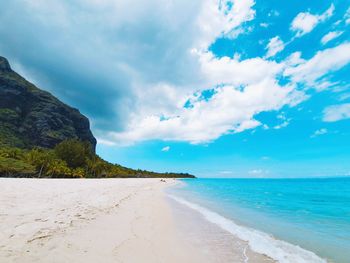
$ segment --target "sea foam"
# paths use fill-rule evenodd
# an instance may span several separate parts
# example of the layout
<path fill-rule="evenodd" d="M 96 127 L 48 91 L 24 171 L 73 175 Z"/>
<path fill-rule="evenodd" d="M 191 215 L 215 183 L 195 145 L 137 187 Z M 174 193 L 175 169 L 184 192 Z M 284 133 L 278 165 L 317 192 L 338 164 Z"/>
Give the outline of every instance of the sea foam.
<path fill-rule="evenodd" d="M 239 225 L 233 221 L 197 204 L 189 202 L 179 197 L 169 194 L 168 196 L 179 203 L 188 207 L 198 212 L 208 221 L 217 225 L 224 230 L 227 231 L 240 239 L 248 242 L 250 249 L 258 253 L 263 254 L 281 263 L 324 263 L 328 261 L 319 257 L 314 253 L 297 246 L 281 240 L 276 239 L 272 236 L 261 231 Z"/>

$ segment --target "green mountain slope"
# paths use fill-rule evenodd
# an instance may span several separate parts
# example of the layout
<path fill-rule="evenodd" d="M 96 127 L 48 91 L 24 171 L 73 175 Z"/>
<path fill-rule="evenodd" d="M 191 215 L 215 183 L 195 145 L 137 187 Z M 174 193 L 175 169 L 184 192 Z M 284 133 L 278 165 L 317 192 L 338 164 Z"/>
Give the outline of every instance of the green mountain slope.
<path fill-rule="evenodd" d="M 34 146 L 38 146 L 46 148 L 52 148 L 57 144 L 65 140 L 74 138 L 83 141 L 88 141 L 95 150 L 96 140 L 90 130 L 89 120 L 77 110 L 63 103 L 49 93 L 39 89 L 12 70 L 6 58 L 0 57 L 0 145 L 5 146 L 14 146 L 22 148 L 31 148 Z"/>
<path fill-rule="evenodd" d="M 190 178 L 195 177 L 185 173 L 158 173 L 142 170 L 135 170 L 116 164 L 112 164 L 102 159 L 95 153 L 96 141 L 90 129 L 89 120 L 77 110 L 63 103 L 49 93 L 39 89 L 12 70 L 6 58 L 0 57 L 0 177 L 81 178 L 145 177 Z"/>

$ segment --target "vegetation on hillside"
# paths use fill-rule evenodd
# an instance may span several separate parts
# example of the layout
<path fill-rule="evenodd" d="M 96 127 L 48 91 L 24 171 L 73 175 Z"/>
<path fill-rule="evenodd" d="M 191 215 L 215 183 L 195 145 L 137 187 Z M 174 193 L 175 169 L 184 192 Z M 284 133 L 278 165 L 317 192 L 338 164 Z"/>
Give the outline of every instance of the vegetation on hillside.
<path fill-rule="evenodd" d="M 94 148 L 97 142 L 90 129 L 89 120 L 77 110 L 65 104 L 48 92 L 40 89 L 12 70 L 9 63 L 6 58 L 0 56 L 0 147 L 14 147 L 30 149 L 37 146 L 45 148 L 52 148 L 59 143 L 65 140 L 73 138 L 89 142 Z"/>
<path fill-rule="evenodd" d="M 0 177 L 27 177 L 50 178 L 114 178 L 112 177 L 122 178 L 141 177 L 145 178 L 149 177 L 176 178 L 194 177 L 188 174 L 168 173 L 158 173 L 141 170 L 135 170 L 107 162 L 95 154 L 88 142 L 82 142 L 76 139 L 70 139 L 62 142 L 57 145 L 52 149 L 38 148 L 37 147 L 29 150 L 10 147 L 0 147 Z"/>

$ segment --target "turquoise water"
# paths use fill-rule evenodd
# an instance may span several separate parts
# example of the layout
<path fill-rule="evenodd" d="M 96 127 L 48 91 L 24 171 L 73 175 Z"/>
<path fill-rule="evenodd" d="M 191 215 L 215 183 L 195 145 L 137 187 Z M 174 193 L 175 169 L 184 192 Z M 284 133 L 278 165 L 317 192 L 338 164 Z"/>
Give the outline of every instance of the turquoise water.
<path fill-rule="evenodd" d="M 262 252 L 284 262 L 322 262 L 321 258 L 333 262 L 350 262 L 350 178 L 329 178 L 325 179 L 207 179 L 183 180 L 184 184 L 172 189 L 170 194 L 180 198 L 184 203 L 201 212 L 213 222 L 226 228 L 234 234 L 239 235 L 256 248 L 257 252 Z M 299 247 L 305 250 L 305 255 L 292 259 L 292 254 L 304 253 Z M 263 233 L 270 234 L 276 242 L 270 240 L 265 242 L 260 241 L 269 237 Z M 312 252 L 317 255 L 307 254 L 306 250 Z M 243 232 L 247 229 L 254 230 L 250 232 Z M 209 216 L 213 211 L 216 216 Z M 287 242 L 278 242 L 280 239 Z M 258 238 L 261 245 L 257 244 Z M 290 254 L 290 259 L 285 255 Z M 227 224 L 231 224 L 230 229 Z"/>

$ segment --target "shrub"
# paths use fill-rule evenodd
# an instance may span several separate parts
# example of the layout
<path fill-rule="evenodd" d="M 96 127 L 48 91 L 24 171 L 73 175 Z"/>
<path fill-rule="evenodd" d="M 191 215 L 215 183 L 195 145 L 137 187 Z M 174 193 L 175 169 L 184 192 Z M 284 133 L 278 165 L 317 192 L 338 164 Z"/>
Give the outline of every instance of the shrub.
<path fill-rule="evenodd" d="M 21 160 L 19 160 L 11 158 L 7 158 L 0 156 L 0 176 L 9 177 L 31 177 L 35 175 L 36 171 L 35 167 Z"/>
<path fill-rule="evenodd" d="M 87 143 L 85 143 L 75 139 L 69 139 L 71 140 L 66 140 L 58 144 L 54 149 L 55 155 L 60 159 L 66 162 L 68 166 L 69 167 L 74 169 L 80 167 L 82 167 L 86 165 L 87 159 L 91 158 L 92 156 L 91 146 Z"/>
<path fill-rule="evenodd" d="M 85 175 L 85 170 L 82 168 L 77 168 L 71 171 L 71 173 L 73 178 L 83 178 L 87 175 Z"/>

